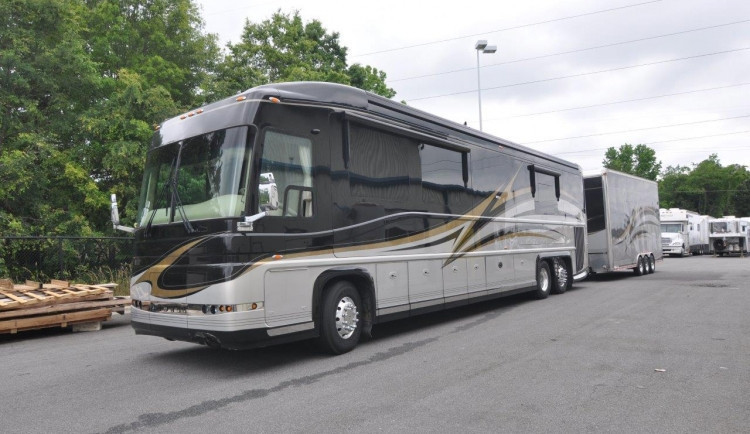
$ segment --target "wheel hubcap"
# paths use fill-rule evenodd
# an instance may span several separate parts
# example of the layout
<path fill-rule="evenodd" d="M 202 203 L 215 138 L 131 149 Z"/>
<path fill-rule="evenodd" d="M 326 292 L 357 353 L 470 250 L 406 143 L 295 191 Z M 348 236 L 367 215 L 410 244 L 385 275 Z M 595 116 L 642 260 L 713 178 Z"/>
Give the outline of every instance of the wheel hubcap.
<path fill-rule="evenodd" d="M 543 292 L 547 292 L 549 290 L 549 286 L 550 280 L 549 275 L 546 269 L 542 268 L 540 272 L 540 288 Z"/>
<path fill-rule="evenodd" d="M 338 302 L 336 313 L 336 328 L 338 333 L 341 338 L 346 339 L 350 338 L 354 333 L 357 327 L 358 319 L 358 314 L 357 307 L 353 300 L 349 297 L 344 297 Z"/>
<path fill-rule="evenodd" d="M 561 288 L 565 288 L 567 284 L 568 276 L 567 269 L 561 262 L 557 261 L 556 260 L 555 266 L 556 264 L 556 271 L 557 279 Z"/>

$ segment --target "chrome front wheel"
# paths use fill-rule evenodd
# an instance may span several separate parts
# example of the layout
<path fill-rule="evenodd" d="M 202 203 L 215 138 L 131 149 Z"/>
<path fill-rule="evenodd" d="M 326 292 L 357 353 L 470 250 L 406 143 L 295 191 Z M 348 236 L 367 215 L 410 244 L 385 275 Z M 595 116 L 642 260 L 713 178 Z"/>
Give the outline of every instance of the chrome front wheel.
<path fill-rule="evenodd" d="M 317 316 L 320 335 L 318 339 L 318 345 L 321 350 L 334 354 L 340 354 L 350 351 L 358 344 L 362 330 L 359 317 L 362 306 L 361 297 L 356 287 L 350 281 L 339 281 L 330 285 L 325 291 L 320 302 L 320 308 Z"/>
<path fill-rule="evenodd" d="M 351 298 L 347 296 L 345 296 L 338 302 L 335 321 L 337 332 L 342 339 L 350 339 L 355 332 L 357 328 L 359 317 L 358 319 L 359 312 L 358 314 L 357 306 Z"/>

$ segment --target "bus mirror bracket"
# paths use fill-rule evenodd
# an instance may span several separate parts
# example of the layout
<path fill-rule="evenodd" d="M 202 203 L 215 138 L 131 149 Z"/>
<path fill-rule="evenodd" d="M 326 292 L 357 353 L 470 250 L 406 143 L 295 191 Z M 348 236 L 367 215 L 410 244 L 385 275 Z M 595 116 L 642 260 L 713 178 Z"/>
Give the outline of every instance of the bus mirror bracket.
<path fill-rule="evenodd" d="M 125 226 L 120 225 L 118 205 L 117 202 L 116 194 L 111 194 L 111 218 L 114 229 L 126 232 L 131 233 L 135 232 L 135 228 L 131 227 Z"/>
<path fill-rule="evenodd" d="M 267 212 L 264 211 L 251 216 L 246 216 L 243 221 L 239 221 L 237 224 L 237 231 L 242 232 L 253 232 L 253 223 L 258 220 L 266 216 Z"/>

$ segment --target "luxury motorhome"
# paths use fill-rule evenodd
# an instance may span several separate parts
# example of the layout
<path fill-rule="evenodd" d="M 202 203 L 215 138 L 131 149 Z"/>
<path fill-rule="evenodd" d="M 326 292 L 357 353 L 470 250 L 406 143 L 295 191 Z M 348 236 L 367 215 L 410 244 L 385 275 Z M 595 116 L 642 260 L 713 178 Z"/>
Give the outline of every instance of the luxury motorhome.
<path fill-rule="evenodd" d="M 330 83 L 284 83 L 261 86 L 163 122 L 155 132 L 145 168 L 135 234 L 132 324 L 137 333 L 234 349 L 300 339 L 316 339 L 321 347 L 335 354 L 350 351 L 375 323 L 523 292 L 541 299 L 567 289 L 587 272 L 583 180 L 579 166 L 358 89 Z M 113 197 L 113 220 L 117 227 L 116 201 Z"/>

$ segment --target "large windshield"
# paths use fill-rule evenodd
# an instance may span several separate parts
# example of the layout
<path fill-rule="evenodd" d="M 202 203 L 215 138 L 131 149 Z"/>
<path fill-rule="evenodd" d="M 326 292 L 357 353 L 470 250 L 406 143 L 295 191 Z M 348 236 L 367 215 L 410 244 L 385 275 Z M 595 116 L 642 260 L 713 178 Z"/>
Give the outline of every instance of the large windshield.
<path fill-rule="evenodd" d="M 682 229 L 682 224 L 676 223 L 665 223 L 661 224 L 661 232 L 664 233 L 677 233 L 682 232 L 683 228 Z"/>
<path fill-rule="evenodd" d="M 162 224 L 180 220 L 180 211 L 172 208 L 181 204 L 187 220 L 193 220 L 240 216 L 245 209 L 247 182 L 249 178 L 249 149 L 247 137 L 248 127 L 236 127 L 205 134 L 154 149 L 148 155 L 139 203 L 138 225 L 142 226 L 149 223 Z M 176 180 L 176 195 L 172 195 L 172 183 Z"/>

